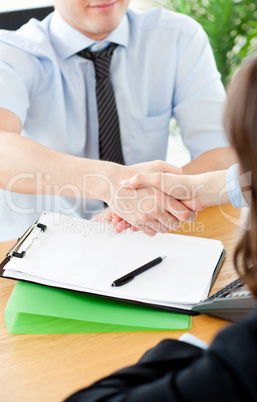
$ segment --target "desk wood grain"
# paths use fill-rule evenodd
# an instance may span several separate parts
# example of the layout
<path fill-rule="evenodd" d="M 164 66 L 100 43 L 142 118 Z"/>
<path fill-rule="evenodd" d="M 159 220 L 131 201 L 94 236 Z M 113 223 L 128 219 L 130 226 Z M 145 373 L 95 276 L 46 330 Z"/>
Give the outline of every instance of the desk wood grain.
<path fill-rule="evenodd" d="M 84 387 L 116 370 L 128 365 L 134 364 L 148 348 L 152 347 L 165 338 L 172 338 L 177 339 L 184 331 L 125 332 L 121 333 L 44 335 L 13 335 L 8 333 L 4 321 L 4 310 L 13 289 L 15 282 L 10 280 L 0 279 L 0 288 L 0 400 L 4 402 L 27 402 L 42 401 L 51 402 L 61 401 L 66 397 L 80 388 Z M 233 267 L 233 252 L 238 236 L 238 227 L 242 219 L 241 210 L 235 210 L 230 206 L 210 208 L 198 214 L 197 220 L 193 223 L 184 223 L 178 233 L 217 239 L 222 241 L 227 252 L 226 258 L 220 273 L 211 291 L 215 291 L 237 277 Z M 226 325 L 226 321 L 209 317 L 204 314 L 193 318 L 193 326 L 188 332 L 197 336 L 209 344 L 217 332 Z M 13 243 L 13 241 L 0 243 L 0 261 L 4 258 L 5 253 L 9 250 Z"/>

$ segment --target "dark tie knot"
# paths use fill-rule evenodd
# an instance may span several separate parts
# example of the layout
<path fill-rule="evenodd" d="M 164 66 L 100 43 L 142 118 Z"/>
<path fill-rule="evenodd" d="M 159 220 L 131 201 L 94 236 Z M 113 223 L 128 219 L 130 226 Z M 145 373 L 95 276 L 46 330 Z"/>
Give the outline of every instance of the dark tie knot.
<path fill-rule="evenodd" d="M 108 77 L 109 75 L 109 69 L 112 56 L 115 49 L 118 45 L 113 43 L 111 43 L 108 47 L 101 51 L 97 52 L 93 52 L 87 48 L 77 54 L 85 58 L 93 61 L 95 69 L 97 79 L 102 78 Z"/>

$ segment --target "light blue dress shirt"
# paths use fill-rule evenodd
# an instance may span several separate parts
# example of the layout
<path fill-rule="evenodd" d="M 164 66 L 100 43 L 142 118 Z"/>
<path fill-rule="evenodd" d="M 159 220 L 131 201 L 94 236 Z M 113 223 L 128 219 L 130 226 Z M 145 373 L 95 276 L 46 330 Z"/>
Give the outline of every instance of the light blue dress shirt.
<path fill-rule="evenodd" d="M 121 127 L 121 139 L 125 163 L 130 164 L 158 159 L 165 160 L 166 154 L 170 118 L 175 117 L 182 131 L 184 143 L 189 149 L 193 158 L 208 150 L 229 145 L 222 127 L 222 115 L 225 98 L 225 94 L 207 37 L 201 26 L 187 16 L 160 9 L 154 9 L 144 13 L 129 10 L 118 27 L 103 42 L 97 43 L 74 29 L 65 22 L 56 11 L 41 22 L 33 19 L 16 32 L 0 31 L 0 107 L 11 111 L 19 117 L 23 125 L 22 134 L 50 148 L 77 156 L 98 159 L 98 125 L 94 67 L 92 61 L 81 58 L 76 53 L 89 46 L 95 51 L 99 50 L 111 41 L 120 45 L 115 51 L 111 62 L 110 74 L 114 89 Z M 0 240 L 17 237 L 32 223 L 37 219 L 42 210 L 52 210 L 70 215 L 88 218 L 102 209 L 102 202 L 75 198 L 25 195 L 5 192 L 0 190 Z"/>

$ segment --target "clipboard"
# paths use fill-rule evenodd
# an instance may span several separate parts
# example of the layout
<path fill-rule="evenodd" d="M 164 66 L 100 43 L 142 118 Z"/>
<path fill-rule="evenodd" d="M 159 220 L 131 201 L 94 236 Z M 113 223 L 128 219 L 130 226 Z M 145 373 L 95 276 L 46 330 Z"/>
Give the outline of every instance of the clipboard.
<path fill-rule="evenodd" d="M 30 248 L 33 247 L 35 240 L 40 241 L 41 236 L 47 235 L 47 225 L 39 221 L 38 221 L 33 225 L 18 239 L 16 243 L 7 254 L 5 259 L 0 265 L 0 276 L 4 278 L 13 279 L 29 282 L 36 282 L 36 281 L 17 277 L 13 277 L 6 275 L 4 276 L 6 266 L 13 258 L 18 259 L 25 260 Z M 103 294 L 92 291 L 82 291 L 84 294 L 110 299 L 117 300 L 115 301 L 130 303 L 157 309 L 192 315 L 197 315 L 198 312 L 185 307 L 180 308 L 176 305 L 165 305 L 147 300 L 147 302 L 126 297 L 118 296 L 120 297 L 113 297 L 107 294 Z M 222 264 L 226 254 L 224 247 L 220 253 L 220 254 L 213 271 L 210 280 L 210 289 L 214 282 Z M 68 287 L 53 283 L 50 286 L 66 290 L 75 290 L 80 293 L 81 290 L 77 289 L 69 289 Z M 34 231 L 36 233 L 31 242 L 30 236 Z M 197 239 L 201 242 L 208 239 L 190 238 L 193 239 Z M 167 234 L 166 236 L 184 236 L 182 235 L 177 235 Z M 40 284 L 48 286 L 50 285 L 47 283 L 42 283 Z M 208 244 L 203 242 L 203 245 Z"/>
<path fill-rule="evenodd" d="M 91 333 L 165 330 L 184 330 L 190 328 L 192 324 L 192 320 L 191 316 L 164 311 L 160 311 L 151 308 L 99 297 L 57 288 L 44 286 L 24 281 L 18 281 L 15 286 L 7 305 L 5 309 L 5 321 L 8 332 L 14 334 L 29 334 Z M 36 238 L 47 229 L 47 226 L 37 222 L 30 227 L 8 252 L 5 259 L 0 266 L 0 274 L 3 275 L 5 265 L 9 262 L 12 257 L 19 258 L 23 258 L 33 242 L 28 245 L 25 250 L 20 251 L 21 246 L 23 245 L 29 235 L 36 227 L 41 230 L 38 234 Z"/>

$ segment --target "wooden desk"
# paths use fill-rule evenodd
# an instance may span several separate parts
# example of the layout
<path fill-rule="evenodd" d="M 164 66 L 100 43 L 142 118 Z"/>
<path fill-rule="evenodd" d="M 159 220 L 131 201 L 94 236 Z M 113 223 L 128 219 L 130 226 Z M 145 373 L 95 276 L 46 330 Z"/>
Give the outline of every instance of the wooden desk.
<path fill-rule="evenodd" d="M 91 334 L 37 335 L 12 335 L 7 332 L 4 320 L 4 310 L 15 283 L 14 281 L 1 279 L 0 286 L 0 400 L 4 402 L 21 402 L 60 401 L 75 391 L 118 369 L 135 363 L 148 348 L 152 347 L 165 338 L 178 338 L 184 331 L 165 331 Z M 199 213 L 196 222 L 189 224 L 185 223 L 179 233 L 222 240 L 227 253 L 225 262 L 213 288 L 213 292 L 225 285 L 237 276 L 233 268 L 233 252 L 238 234 L 237 225 L 241 211 L 235 210 L 230 206 L 224 206 L 220 209 L 215 207 Z M 215 335 L 227 322 L 203 315 L 193 318 L 193 325 L 189 331 L 209 344 Z M 13 242 L 0 243 L 0 258 L 1 262 Z"/>

